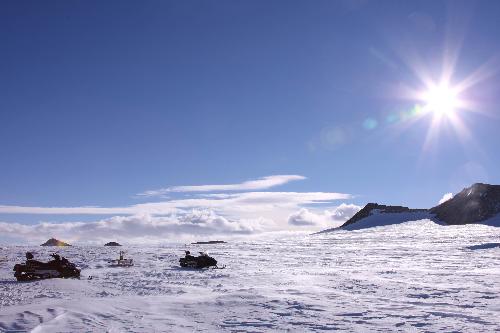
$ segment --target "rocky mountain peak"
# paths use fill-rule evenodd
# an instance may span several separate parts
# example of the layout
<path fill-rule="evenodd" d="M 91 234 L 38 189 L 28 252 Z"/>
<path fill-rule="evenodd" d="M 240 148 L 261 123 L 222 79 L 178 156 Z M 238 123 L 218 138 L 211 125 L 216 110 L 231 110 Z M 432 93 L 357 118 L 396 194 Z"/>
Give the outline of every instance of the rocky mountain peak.
<path fill-rule="evenodd" d="M 475 183 L 469 187 L 465 188 L 451 199 L 429 210 L 440 220 L 448 224 L 465 224 L 474 223 L 486 220 L 500 213 L 500 185 L 492 185 L 481 183 Z"/>

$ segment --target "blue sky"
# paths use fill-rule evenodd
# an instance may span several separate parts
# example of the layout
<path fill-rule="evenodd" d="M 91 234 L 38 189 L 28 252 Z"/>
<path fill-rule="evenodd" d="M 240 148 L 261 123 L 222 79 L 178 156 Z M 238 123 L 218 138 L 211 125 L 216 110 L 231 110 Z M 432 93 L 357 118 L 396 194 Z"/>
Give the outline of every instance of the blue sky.
<path fill-rule="evenodd" d="M 341 199 L 314 198 L 313 208 L 334 209 L 343 203 L 363 206 L 367 201 L 427 208 L 436 204 L 446 192 L 455 193 L 474 182 L 500 183 L 498 172 L 499 159 L 499 30 L 500 4 L 496 1 L 344 1 L 2 1 L 0 13 L 0 166 L 0 219 L 4 224 L 51 222 L 91 222 L 124 214 L 118 211 L 107 214 L 33 213 L 33 207 L 121 207 L 202 197 L 205 193 L 168 191 L 160 196 L 137 195 L 148 191 L 177 186 L 238 184 L 275 175 L 292 175 L 305 177 L 255 189 L 235 188 L 235 192 L 338 193 L 350 195 Z M 453 113 L 469 134 L 445 117 L 426 144 L 426 137 L 434 115 L 411 113 L 426 104 L 402 94 L 403 87 L 425 91 L 422 74 L 439 82 L 444 67 L 455 59 L 450 85 L 474 79 L 461 94 L 468 106 Z M 215 208 L 211 213 L 231 221 L 262 218 L 261 213 L 240 215 Z M 265 215 L 264 219 L 289 219 L 295 208 L 311 207 L 311 201 L 298 201 L 282 216 Z M 209 195 L 233 192 L 216 188 Z M 13 213 L 12 206 L 26 207 Z"/>

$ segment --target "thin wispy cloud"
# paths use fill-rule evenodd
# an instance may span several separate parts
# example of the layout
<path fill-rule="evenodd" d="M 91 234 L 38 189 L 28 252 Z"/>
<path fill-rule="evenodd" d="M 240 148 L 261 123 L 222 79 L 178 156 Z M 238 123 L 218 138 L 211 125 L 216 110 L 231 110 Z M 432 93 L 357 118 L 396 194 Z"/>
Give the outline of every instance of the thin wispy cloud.
<path fill-rule="evenodd" d="M 88 206 L 66 207 L 49 207 L 27 206 L 22 206 L 0 205 L 0 214 L 37 214 L 44 215 L 115 215 L 119 214 L 124 215 L 131 215 L 135 214 L 139 211 L 136 205 L 125 207 L 110 207 Z"/>
<path fill-rule="evenodd" d="M 264 210 L 295 207 L 302 205 L 321 203 L 327 203 L 336 200 L 349 199 L 353 196 L 349 194 L 330 192 L 243 192 L 245 193 L 222 194 L 207 194 L 200 197 L 165 201 L 144 203 L 121 207 L 98 207 L 92 206 L 70 207 L 45 207 L 23 206 L 0 206 L 0 213 L 5 214 L 31 214 L 64 215 L 133 215 L 140 214 L 165 215 L 187 210 L 191 209 L 204 208 L 216 209 L 225 212 L 239 212 L 252 211 L 256 212 Z"/>
<path fill-rule="evenodd" d="M 306 177 L 299 175 L 272 175 L 257 179 L 245 181 L 241 183 L 233 184 L 205 185 L 174 186 L 155 190 L 150 190 L 137 194 L 140 196 L 146 196 L 150 197 L 159 196 L 174 192 L 207 192 L 230 191 L 250 191 L 263 190 L 282 185 L 293 181 L 306 179 Z"/>

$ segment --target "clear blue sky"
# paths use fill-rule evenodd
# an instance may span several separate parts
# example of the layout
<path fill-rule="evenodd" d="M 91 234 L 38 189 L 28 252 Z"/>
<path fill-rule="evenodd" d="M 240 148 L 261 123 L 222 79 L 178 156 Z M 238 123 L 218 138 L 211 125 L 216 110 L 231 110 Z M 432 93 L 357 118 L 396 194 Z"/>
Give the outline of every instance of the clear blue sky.
<path fill-rule="evenodd" d="M 291 182 L 270 191 L 338 192 L 356 195 L 350 202 L 360 205 L 370 201 L 416 207 L 432 207 L 446 192 L 455 192 L 475 181 L 499 183 L 500 149 L 500 84 L 496 59 L 500 54 L 500 2 L 496 1 L 215 1 L 1 1 L 0 11 L 0 206 L 126 206 L 146 201 L 135 194 L 172 185 L 232 184 L 271 175 L 302 175 L 308 179 Z M 459 50 L 453 80 L 459 82 L 482 66 L 489 75 L 462 94 L 474 102 L 474 110 L 455 111 L 475 139 L 460 139 L 446 119 L 426 149 L 422 149 L 432 117 L 428 115 L 414 120 L 399 120 L 401 113 L 412 109 L 417 102 L 397 96 L 397 86 L 422 87 L 411 56 L 416 54 L 433 78 L 439 80 L 446 46 Z M 0 220 L 11 222 L 44 220 L 33 216 L 2 214 Z"/>

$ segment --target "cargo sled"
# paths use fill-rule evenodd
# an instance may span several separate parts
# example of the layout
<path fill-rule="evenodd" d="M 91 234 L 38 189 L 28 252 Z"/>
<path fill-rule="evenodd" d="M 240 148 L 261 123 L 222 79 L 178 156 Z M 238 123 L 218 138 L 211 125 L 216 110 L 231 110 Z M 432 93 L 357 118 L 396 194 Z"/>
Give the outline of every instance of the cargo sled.
<path fill-rule="evenodd" d="M 119 257 L 120 258 L 109 261 L 111 267 L 124 267 L 133 266 L 133 259 L 128 259 L 124 258 L 124 251 L 120 251 L 119 253 Z"/>

